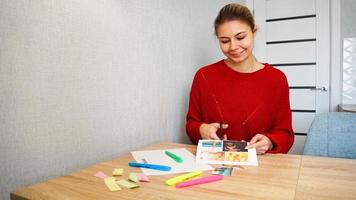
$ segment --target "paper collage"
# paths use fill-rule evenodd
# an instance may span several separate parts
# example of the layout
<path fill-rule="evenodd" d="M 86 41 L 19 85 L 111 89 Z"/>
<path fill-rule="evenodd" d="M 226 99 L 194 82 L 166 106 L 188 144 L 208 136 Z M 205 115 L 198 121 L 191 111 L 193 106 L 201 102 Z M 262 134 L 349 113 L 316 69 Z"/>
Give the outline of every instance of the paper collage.
<path fill-rule="evenodd" d="M 243 165 L 258 166 L 258 162 L 257 158 L 256 149 L 245 149 L 248 143 L 247 142 L 228 140 L 199 140 L 196 156 L 196 163 L 216 164 L 237 165 Z"/>

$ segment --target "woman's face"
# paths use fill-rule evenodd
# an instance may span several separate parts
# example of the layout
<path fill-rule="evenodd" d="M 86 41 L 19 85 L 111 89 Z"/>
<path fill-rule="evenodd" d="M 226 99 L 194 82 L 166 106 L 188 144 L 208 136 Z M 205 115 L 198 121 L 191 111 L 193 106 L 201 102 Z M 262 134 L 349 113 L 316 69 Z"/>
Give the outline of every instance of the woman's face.
<path fill-rule="evenodd" d="M 231 21 L 228 21 L 220 25 L 217 30 L 217 39 L 218 37 L 220 47 L 224 55 L 227 56 L 228 60 L 236 64 L 240 63 L 248 58 L 252 53 L 254 42 L 255 32 L 253 32 L 248 24 L 243 21 L 239 20 L 235 20 Z"/>

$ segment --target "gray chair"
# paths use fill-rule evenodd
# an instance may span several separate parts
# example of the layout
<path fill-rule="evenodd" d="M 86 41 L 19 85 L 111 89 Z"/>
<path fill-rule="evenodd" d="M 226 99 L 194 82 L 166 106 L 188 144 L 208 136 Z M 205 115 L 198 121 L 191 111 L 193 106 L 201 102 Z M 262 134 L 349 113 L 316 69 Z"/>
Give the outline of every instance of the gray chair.
<path fill-rule="evenodd" d="M 331 113 L 326 113 L 316 116 L 309 130 L 304 147 L 303 154 L 305 155 L 322 156 L 344 158 L 349 158 L 356 159 L 356 113 L 340 112 L 329 112 Z"/>

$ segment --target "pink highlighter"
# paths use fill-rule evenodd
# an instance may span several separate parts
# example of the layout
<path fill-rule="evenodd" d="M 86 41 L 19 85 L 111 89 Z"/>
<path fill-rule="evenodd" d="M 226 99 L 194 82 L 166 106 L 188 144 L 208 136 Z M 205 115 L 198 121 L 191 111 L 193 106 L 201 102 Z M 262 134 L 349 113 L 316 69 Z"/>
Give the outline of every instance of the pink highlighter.
<path fill-rule="evenodd" d="M 224 176 L 222 175 L 213 175 L 211 176 L 205 177 L 191 180 L 183 182 L 176 184 L 176 188 L 181 188 L 190 186 L 194 185 L 203 184 L 216 181 L 222 180 Z"/>

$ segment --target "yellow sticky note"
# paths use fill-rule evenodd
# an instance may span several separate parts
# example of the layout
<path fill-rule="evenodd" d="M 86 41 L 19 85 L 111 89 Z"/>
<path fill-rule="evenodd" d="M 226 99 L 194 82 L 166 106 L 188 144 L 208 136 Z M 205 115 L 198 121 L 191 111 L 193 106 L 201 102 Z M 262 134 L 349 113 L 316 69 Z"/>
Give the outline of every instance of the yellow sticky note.
<path fill-rule="evenodd" d="M 117 185 L 117 183 L 115 182 L 115 178 L 113 177 L 108 177 L 104 179 L 104 181 L 106 185 L 110 190 L 111 191 L 117 191 L 122 189 Z"/>
<path fill-rule="evenodd" d="M 123 179 L 119 181 L 117 181 L 117 185 L 118 184 L 122 186 L 130 189 L 139 187 L 139 185 L 128 181 L 127 180 L 123 180 Z"/>
<path fill-rule="evenodd" d="M 123 175 L 124 170 L 121 168 L 115 168 L 113 171 L 112 175 L 116 176 L 120 176 Z"/>
<path fill-rule="evenodd" d="M 136 173 L 130 173 L 129 176 L 129 180 L 134 182 L 137 183 L 139 182 L 138 178 Z"/>

